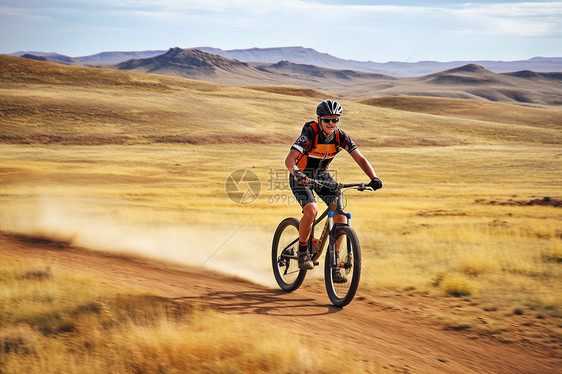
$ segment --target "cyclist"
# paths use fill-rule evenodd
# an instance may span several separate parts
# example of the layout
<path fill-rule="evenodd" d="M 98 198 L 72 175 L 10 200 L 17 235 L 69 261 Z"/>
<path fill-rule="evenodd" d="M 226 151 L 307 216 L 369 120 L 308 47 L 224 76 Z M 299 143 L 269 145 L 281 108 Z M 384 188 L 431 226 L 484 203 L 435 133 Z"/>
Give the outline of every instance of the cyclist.
<path fill-rule="evenodd" d="M 299 226 L 299 268 L 304 269 L 313 269 L 314 265 L 307 250 L 310 232 L 318 210 L 313 191 L 328 205 L 341 196 L 341 191 L 323 187 L 311 186 L 307 184 L 307 178 L 313 178 L 331 182 L 335 182 L 328 170 L 328 166 L 336 154 L 344 148 L 370 179 L 368 186 L 376 190 L 382 188 L 383 184 L 377 176 L 370 162 L 363 156 L 349 136 L 337 126 L 344 109 L 336 100 L 326 100 L 319 103 L 316 109 L 317 120 L 308 122 L 304 125 L 301 134 L 292 146 L 285 160 L 285 164 L 290 172 L 289 181 L 293 194 L 302 207 L 303 214 Z M 334 223 L 346 223 L 346 218 L 343 214 L 341 197 L 334 215 Z M 338 272 L 333 275 L 334 282 L 346 282 L 345 275 Z"/>

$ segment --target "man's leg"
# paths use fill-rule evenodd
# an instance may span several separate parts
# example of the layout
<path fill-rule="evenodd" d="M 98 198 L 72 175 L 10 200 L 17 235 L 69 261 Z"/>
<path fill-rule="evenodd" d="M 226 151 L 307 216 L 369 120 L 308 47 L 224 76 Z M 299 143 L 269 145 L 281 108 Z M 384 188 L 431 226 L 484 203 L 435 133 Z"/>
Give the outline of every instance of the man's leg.
<path fill-rule="evenodd" d="M 314 268 L 314 265 L 311 259 L 309 254 L 307 252 L 308 242 L 310 238 L 311 229 L 317 213 L 317 204 L 313 202 L 306 204 L 303 208 L 303 215 L 300 221 L 299 228 L 299 267 L 302 269 L 307 269 L 309 270 Z"/>
<path fill-rule="evenodd" d="M 299 238 L 300 242 L 307 242 L 309 238 L 311 231 L 312 225 L 316 217 L 318 209 L 316 204 L 318 203 L 312 202 L 307 204 L 303 208 L 303 215 L 300 221 L 299 228 Z"/>

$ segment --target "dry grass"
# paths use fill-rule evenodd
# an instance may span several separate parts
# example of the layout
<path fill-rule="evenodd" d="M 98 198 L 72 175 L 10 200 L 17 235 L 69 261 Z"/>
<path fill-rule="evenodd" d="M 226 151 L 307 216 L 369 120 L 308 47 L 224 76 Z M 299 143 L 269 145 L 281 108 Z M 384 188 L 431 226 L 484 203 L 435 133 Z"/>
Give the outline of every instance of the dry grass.
<path fill-rule="evenodd" d="M 360 363 L 354 363 L 350 354 L 340 350 L 327 356 L 308 345 L 298 334 L 280 330 L 273 334 L 267 329 L 259 329 L 250 321 L 218 313 L 201 306 L 172 302 L 99 283 L 54 269 L 47 269 L 41 264 L 25 263 L 2 257 L 0 269 L 0 370 L 4 373 L 58 373 L 62 372 L 83 373 L 99 372 L 128 373 L 182 372 L 215 373 L 249 372 L 264 373 L 276 372 L 287 373 L 295 371 L 329 373 L 335 366 L 344 364 L 356 373 L 363 370 Z"/>
<path fill-rule="evenodd" d="M 143 74 L 103 71 L 78 68 L 58 68 L 57 81 L 45 81 L 32 70 L 28 75 L 3 73 L 2 79 L 6 84 L 0 91 L 0 229 L 23 230 L 96 247 L 86 231 L 98 222 L 112 222 L 114 243 L 129 232 L 118 227 L 135 227 L 140 240 L 151 231 L 157 239 L 170 236 L 167 226 L 194 234 L 189 225 L 202 225 L 216 241 L 208 249 L 210 253 L 244 221 L 246 229 L 230 242 L 236 247 L 229 252 L 244 258 L 248 251 L 264 253 L 260 278 L 271 278 L 267 257 L 272 232 L 281 218 L 301 214 L 287 187 L 274 183 L 285 181 L 283 161 L 290 143 L 298 136 L 303 122 L 311 118 L 318 99 L 291 94 L 295 89 L 274 93 Z M 343 100 L 345 111 L 341 127 L 357 141 L 362 152 L 371 160 L 386 186 L 375 194 L 348 192 L 348 207 L 362 244 L 365 268 L 369 274 L 362 279 L 361 289 L 374 290 L 382 286 L 397 294 L 406 288 L 438 299 L 455 295 L 499 308 L 533 310 L 551 316 L 560 316 L 560 294 L 562 243 L 559 206 L 525 204 L 548 197 L 553 202 L 562 200 L 561 133 L 559 108 L 544 109 L 482 103 L 483 115 L 475 114 L 481 102 L 443 99 L 401 100 L 399 110 Z M 224 185 L 230 172 L 245 167 L 257 173 L 263 185 L 259 199 L 251 204 L 238 205 L 227 198 Z M 345 153 L 332 163 L 340 181 L 365 181 L 365 176 Z M 142 245 L 128 243 L 127 249 L 152 254 L 148 236 Z M 81 78 L 68 72 L 80 71 Z"/>
<path fill-rule="evenodd" d="M 498 102 L 467 99 L 438 98 L 432 97 L 412 97 L 396 96 L 394 97 L 382 97 L 365 100 L 364 103 L 375 106 L 419 113 L 424 113 L 441 116 L 457 117 L 467 119 L 513 124 L 528 126 L 548 127 L 557 128 L 560 124 L 562 120 L 562 111 L 556 107 L 546 108 L 536 108 L 529 106 L 522 106 L 514 110 L 512 105 Z"/>

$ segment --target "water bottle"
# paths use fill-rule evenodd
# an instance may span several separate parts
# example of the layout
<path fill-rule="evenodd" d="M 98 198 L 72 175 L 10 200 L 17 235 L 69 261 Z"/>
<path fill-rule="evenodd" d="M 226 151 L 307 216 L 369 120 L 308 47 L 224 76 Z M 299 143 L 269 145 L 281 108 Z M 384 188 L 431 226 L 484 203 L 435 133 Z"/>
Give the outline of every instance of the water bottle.
<path fill-rule="evenodd" d="M 312 254 L 316 254 L 319 251 L 320 247 L 320 240 L 315 238 L 313 238 L 312 241 Z"/>

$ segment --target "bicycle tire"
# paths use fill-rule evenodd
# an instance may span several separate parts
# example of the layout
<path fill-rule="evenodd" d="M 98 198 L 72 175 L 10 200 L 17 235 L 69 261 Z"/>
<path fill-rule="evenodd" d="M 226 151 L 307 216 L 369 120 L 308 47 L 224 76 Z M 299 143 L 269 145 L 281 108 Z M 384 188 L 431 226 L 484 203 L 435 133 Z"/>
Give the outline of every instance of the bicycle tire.
<path fill-rule="evenodd" d="M 307 271 L 299 269 L 298 263 L 298 259 L 292 258 L 282 257 L 283 254 L 290 256 L 296 256 L 298 251 L 298 240 L 299 220 L 293 217 L 288 217 L 281 221 L 276 230 L 273 238 L 272 247 L 272 266 L 274 275 L 277 283 L 281 289 L 287 292 L 292 292 L 300 287 L 305 278 Z"/>
<path fill-rule="evenodd" d="M 343 307 L 350 303 L 353 299 L 357 291 L 361 275 L 361 250 L 358 238 L 354 230 L 348 226 L 341 226 L 336 228 L 335 233 L 335 237 L 336 241 L 345 234 L 345 243 L 341 243 L 339 254 L 340 259 L 336 266 L 332 266 L 332 260 L 330 256 L 330 250 L 326 251 L 325 270 L 324 274 L 326 289 L 331 302 L 338 307 Z M 334 283 L 333 276 L 333 268 L 339 267 L 341 271 L 346 271 L 347 281 L 344 283 Z M 343 263 L 346 267 L 341 267 Z M 348 257 L 351 253 L 351 259 Z"/>

